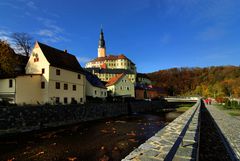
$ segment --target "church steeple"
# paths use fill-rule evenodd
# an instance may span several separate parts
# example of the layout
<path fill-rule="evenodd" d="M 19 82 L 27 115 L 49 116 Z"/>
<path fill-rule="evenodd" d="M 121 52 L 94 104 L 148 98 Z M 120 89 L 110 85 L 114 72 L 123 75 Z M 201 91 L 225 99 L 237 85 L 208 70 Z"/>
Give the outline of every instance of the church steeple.
<path fill-rule="evenodd" d="M 98 48 L 98 57 L 106 57 L 106 48 L 105 44 L 104 35 L 102 27 L 101 26 L 100 39 L 99 37 Z"/>
<path fill-rule="evenodd" d="M 98 45 L 99 48 L 106 48 L 105 43 L 103 30 L 101 27 L 100 37 Z"/>

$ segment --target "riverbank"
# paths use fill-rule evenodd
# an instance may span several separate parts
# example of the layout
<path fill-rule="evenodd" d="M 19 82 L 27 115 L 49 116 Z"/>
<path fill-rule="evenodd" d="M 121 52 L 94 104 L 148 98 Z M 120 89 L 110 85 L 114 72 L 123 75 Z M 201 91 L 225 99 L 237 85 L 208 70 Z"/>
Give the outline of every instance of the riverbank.
<path fill-rule="evenodd" d="M 135 101 L 137 102 L 123 103 L 95 103 L 80 105 L 70 105 L 66 106 L 62 105 L 52 106 L 44 105 L 46 106 L 26 106 L 0 107 L 0 135 L 4 135 L 14 133 L 18 133 L 30 131 L 35 130 L 39 130 L 52 127 L 57 127 L 61 126 L 74 124 L 82 122 L 101 119 L 115 117 L 124 115 L 128 115 L 130 113 L 142 113 L 161 112 L 166 106 L 166 101 Z"/>
<path fill-rule="evenodd" d="M 47 161 L 54 160 L 71 160 L 71 159 L 88 161 L 97 160 L 120 160 L 137 147 L 181 114 L 178 112 L 159 112 L 161 113 L 149 114 L 134 114 L 130 115 L 85 122 L 79 123 L 74 125 L 70 125 L 62 127 L 58 127 L 14 135 L 6 135 L 0 137 L 0 160 L 7 160 L 11 159 L 28 161 L 33 160 Z"/>
<path fill-rule="evenodd" d="M 240 118 L 240 109 L 229 108 L 225 108 L 223 105 L 219 104 L 215 104 L 216 107 L 226 113 L 232 116 L 234 116 Z"/>

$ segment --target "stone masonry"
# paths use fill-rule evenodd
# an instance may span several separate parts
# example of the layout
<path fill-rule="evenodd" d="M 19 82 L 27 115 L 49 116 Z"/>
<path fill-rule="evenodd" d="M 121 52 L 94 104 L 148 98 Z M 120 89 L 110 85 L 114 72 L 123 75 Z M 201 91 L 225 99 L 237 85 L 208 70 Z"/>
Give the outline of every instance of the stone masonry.
<path fill-rule="evenodd" d="M 230 146 L 230 151 L 233 151 L 233 155 L 232 157 L 236 160 L 240 160 L 240 120 L 218 109 L 213 105 L 207 105 L 207 108 L 210 113 L 214 119 L 219 129 L 223 135 L 227 142 Z"/>
<path fill-rule="evenodd" d="M 127 156 L 121 161 L 154 161 L 169 160 L 182 161 L 193 160 L 197 160 L 198 153 L 199 123 L 200 101 L 198 101 L 195 105 L 164 128 L 157 133 L 143 144 L 141 145 Z"/>
<path fill-rule="evenodd" d="M 0 135 L 12 133 L 23 132 L 42 129 L 44 128 L 61 126 L 66 125 L 87 121 L 106 118 L 109 117 L 114 117 L 122 115 L 126 115 L 130 112 L 155 112 L 160 110 L 165 107 L 164 102 L 160 101 L 145 102 L 143 101 L 136 101 L 138 102 L 124 103 L 95 103 L 80 105 L 65 105 L 47 106 L 49 105 L 41 106 L 18 106 L 8 107 L 0 106 Z"/>

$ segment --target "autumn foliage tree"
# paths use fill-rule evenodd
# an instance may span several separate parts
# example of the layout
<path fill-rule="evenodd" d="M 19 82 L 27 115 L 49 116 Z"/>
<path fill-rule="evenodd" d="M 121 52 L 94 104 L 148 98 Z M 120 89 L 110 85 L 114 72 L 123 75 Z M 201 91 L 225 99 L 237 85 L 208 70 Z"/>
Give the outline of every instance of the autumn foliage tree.
<path fill-rule="evenodd" d="M 240 67 L 236 66 L 222 66 L 216 67 L 212 67 L 202 68 L 174 68 L 166 70 L 162 70 L 153 73 L 149 73 L 148 75 L 155 85 L 164 89 L 169 92 L 168 95 L 198 95 L 208 97 L 240 97 Z"/>
<path fill-rule="evenodd" d="M 14 74 L 14 70 L 17 63 L 16 56 L 15 58 L 15 53 L 14 51 L 6 41 L 4 41 L 0 40 L 0 74 L 3 75 L 12 75 Z"/>

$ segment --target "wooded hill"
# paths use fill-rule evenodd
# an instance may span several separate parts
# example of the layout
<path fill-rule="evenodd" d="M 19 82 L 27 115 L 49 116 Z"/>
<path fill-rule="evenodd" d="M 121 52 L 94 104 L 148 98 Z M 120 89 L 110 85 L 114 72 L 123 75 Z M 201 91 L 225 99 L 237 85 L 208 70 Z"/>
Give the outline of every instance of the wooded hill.
<path fill-rule="evenodd" d="M 159 70 L 159 71 L 147 74 L 152 81 L 154 85 L 163 88 L 167 91 L 169 95 L 198 95 L 208 97 L 240 97 L 240 67 L 236 66 L 213 66 L 211 67 L 201 68 L 195 67 L 197 68 L 173 68 L 165 70 Z"/>

